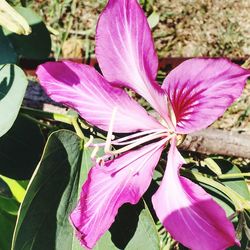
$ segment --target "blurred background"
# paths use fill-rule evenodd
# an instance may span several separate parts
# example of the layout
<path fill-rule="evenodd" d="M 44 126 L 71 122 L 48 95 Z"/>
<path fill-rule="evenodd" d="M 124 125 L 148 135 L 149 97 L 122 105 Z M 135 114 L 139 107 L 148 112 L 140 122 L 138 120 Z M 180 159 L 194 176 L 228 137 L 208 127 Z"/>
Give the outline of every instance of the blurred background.
<path fill-rule="evenodd" d="M 180 57 L 213 56 L 225 56 L 234 58 L 243 57 L 250 55 L 250 23 L 249 19 L 250 7 L 250 1 L 242 0 L 173 0 L 141 0 L 140 2 L 153 25 L 153 33 L 159 57 Z M 95 28 L 98 16 L 101 11 L 106 4 L 106 0 L 88 0 L 84 1 L 76 0 L 67 0 L 63 1 L 55 0 L 51 1 L 45 0 L 38 0 L 36 1 L 30 1 L 31 6 L 36 12 L 42 16 L 52 34 L 53 46 L 53 50 L 55 57 L 87 57 L 94 53 L 94 40 Z"/>
<path fill-rule="evenodd" d="M 142 0 L 140 1 L 151 25 L 157 51 L 159 58 L 178 57 L 200 57 L 204 56 L 215 57 L 228 57 L 234 59 L 242 58 L 246 60 L 250 54 L 250 22 L 249 18 L 250 8 L 250 1 L 242 0 L 228 0 L 224 1 L 218 0 Z M 90 0 L 82 1 L 78 0 L 52 1 L 37 0 L 28 2 L 28 3 L 44 20 L 51 34 L 52 42 L 52 56 L 57 59 L 64 58 L 84 58 L 86 61 L 94 56 L 95 36 L 95 30 L 98 17 L 107 2 L 106 0 Z M 250 132 L 250 120 L 249 116 L 250 112 L 250 86 L 247 84 L 242 96 L 225 114 L 222 119 L 219 119 L 213 126 L 217 128 L 232 130 L 239 132 Z M 166 72 L 161 72 L 164 79 Z"/>

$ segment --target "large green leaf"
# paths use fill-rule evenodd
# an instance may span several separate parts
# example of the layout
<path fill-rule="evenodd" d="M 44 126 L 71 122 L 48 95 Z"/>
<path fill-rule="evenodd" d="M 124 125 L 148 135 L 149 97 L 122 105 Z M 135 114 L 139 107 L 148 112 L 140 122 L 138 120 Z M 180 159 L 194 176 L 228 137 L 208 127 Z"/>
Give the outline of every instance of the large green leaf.
<path fill-rule="evenodd" d="M 35 172 L 28 188 L 27 193 L 21 206 L 20 212 L 17 223 L 13 240 L 13 249 L 19 250 L 20 249 L 44 249 L 48 250 L 63 249 L 67 250 L 71 249 L 73 238 L 73 231 L 69 223 L 68 216 L 75 204 L 77 199 L 79 178 L 82 156 L 82 142 L 74 133 L 67 131 L 60 131 L 52 134 L 47 143 L 40 163 Z"/>
<path fill-rule="evenodd" d="M 16 118 L 23 99 L 28 82 L 24 73 L 20 68 L 14 65 L 9 64 L 5 65 L 0 65 L 0 138 L 4 134 L 10 129 L 14 122 Z"/>
<path fill-rule="evenodd" d="M 82 249 L 69 222 L 68 217 L 70 213 L 76 205 L 77 198 L 88 171 L 92 164 L 90 157 L 91 150 L 86 148 L 83 152 L 82 140 L 72 132 L 66 130 L 62 130 L 52 134 L 47 143 L 41 161 L 32 178 L 20 210 L 13 240 L 12 250 L 27 249 L 38 250 L 42 249 L 51 250 L 78 250 Z M 121 246 L 127 249 L 159 249 L 159 245 L 157 233 L 152 219 L 148 210 L 145 206 L 143 201 L 136 206 L 125 206 L 120 209 L 118 216 L 110 231 L 105 234 L 97 244 L 96 249 L 105 250 L 120 249 Z"/>
<path fill-rule="evenodd" d="M 34 171 L 34 170 L 40 159 L 44 145 L 44 140 L 38 125 L 25 116 L 19 115 L 11 128 L 5 135 L 0 138 L 0 174 L 11 178 L 18 179 L 29 179 Z"/>
<path fill-rule="evenodd" d="M 31 26 L 32 30 L 31 34 L 27 36 L 23 35 L 18 35 L 7 30 L 4 30 L 4 32 L 7 37 L 11 42 L 18 56 L 28 59 L 44 59 L 48 57 L 51 51 L 51 41 L 49 32 L 47 29 L 40 16 L 35 13 L 32 9 L 29 8 L 19 7 L 14 8 L 27 20 L 29 25 Z"/>

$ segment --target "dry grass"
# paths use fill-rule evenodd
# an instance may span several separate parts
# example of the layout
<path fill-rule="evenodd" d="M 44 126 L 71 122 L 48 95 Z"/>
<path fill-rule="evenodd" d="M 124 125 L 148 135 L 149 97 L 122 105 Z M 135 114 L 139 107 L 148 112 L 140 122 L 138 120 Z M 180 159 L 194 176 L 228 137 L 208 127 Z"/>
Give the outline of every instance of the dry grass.
<path fill-rule="evenodd" d="M 219 56 L 240 57 L 245 56 L 250 54 L 250 22 L 249 18 L 250 2 L 242 0 L 229 0 L 225 1 L 215 0 L 187 0 L 171 1 L 160 0 L 154 2 L 157 9 L 161 14 L 161 21 L 154 32 L 154 35 L 160 55 L 166 56 Z"/>
<path fill-rule="evenodd" d="M 141 1 L 148 16 L 154 9 L 160 16 L 160 21 L 153 31 L 154 36 L 158 53 L 160 57 L 173 56 L 177 57 L 204 56 L 218 56 L 241 57 L 250 55 L 250 21 L 249 17 L 250 9 L 250 1 L 240 0 L 228 0 L 226 1 L 216 0 L 142 0 Z M 93 52 L 95 27 L 97 20 L 99 14 L 105 5 L 105 0 L 97 0 L 78 1 L 80 0 L 50 1 L 46 0 L 44 1 L 36 1 L 33 6 L 44 18 L 48 26 L 55 30 L 53 37 L 53 50 L 56 56 L 62 56 L 63 50 L 63 44 L 70 38 L 73 49 L 80 41 L 82 44 L 81 48 L 84 55 L 88 56 Z M 65 52 L 66 55 L 71 53 Z"/>

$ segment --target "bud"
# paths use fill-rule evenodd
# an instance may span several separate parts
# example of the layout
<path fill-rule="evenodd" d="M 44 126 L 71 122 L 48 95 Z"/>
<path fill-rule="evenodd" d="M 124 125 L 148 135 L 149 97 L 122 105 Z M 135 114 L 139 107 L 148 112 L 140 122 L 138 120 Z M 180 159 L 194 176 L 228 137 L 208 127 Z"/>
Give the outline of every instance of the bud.
<path fill-rule="evenodd" d="M 0 0 L 0 25 L 9 30 L 15 33 L 22 35 L 27 35 L 31 33 L 31 29 L 29 25 L 25 19 L 13 8 L 4 0 Z"/>

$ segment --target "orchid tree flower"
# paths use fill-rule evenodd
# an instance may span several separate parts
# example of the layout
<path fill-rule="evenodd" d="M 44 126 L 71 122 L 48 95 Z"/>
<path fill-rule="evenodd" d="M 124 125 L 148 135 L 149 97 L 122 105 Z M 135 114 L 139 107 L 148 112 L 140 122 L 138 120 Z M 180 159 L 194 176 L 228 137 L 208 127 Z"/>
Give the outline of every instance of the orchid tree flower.
<path fill-rule="evenodd" d="M 99 144 L 89 141 L 86 146 L 104 147 L 105 156 L 98 159 L 90 171 L 87 179 L 83 186 L 79 201 L 77 206 L 70 216 L 71 221 L 77 231 L 77 235 L 83 246 L 89 249 L 93 248 L 97 241 L 110 227 L 114 220 L 119 208 L 125 203 L 136 204 L 150 185 L 154 169 L 159 161 L 163 149 L 170 145 L 165 173 L 161 185 L 152 198 L 153 206 L 158 217 L 166 229 L 174 239 L 191 249 L 220 250 L 239 243 L 236 238 L 233 225 L 227 218 L 224 211 L 201 187 L 180 175 L 179 170 L 185 161 L 177 149 L 178 136 L 193 132 L 207 127 L 223 114 L 228 107 L 240 96 L 250 72 L 224 59 L 191 59 L 184 62 L 169 73 L 161 87 L 155 80 L 157 74 L 158 62 L 150 29 L 143 11 L 136 0 L 109 0 L 99 19 L 96 31 L 96 55 L 101 69 L 102 75 L 92 67 L 67 61 L 57 62 L 48 62 L 38 67 L 37 74 L 40 82 L 49 96 L 56 101 L 75 109 L 88 122 L 103 130 L 108 131 L 106 143 Z M 151 115 L 125 92 L 125 87 L 135 91 L 148 101 L 158 114 L 157 119 Z M 124 137 L 119 138 L 115 137 L 116 133 L 125 133 Z"/>

